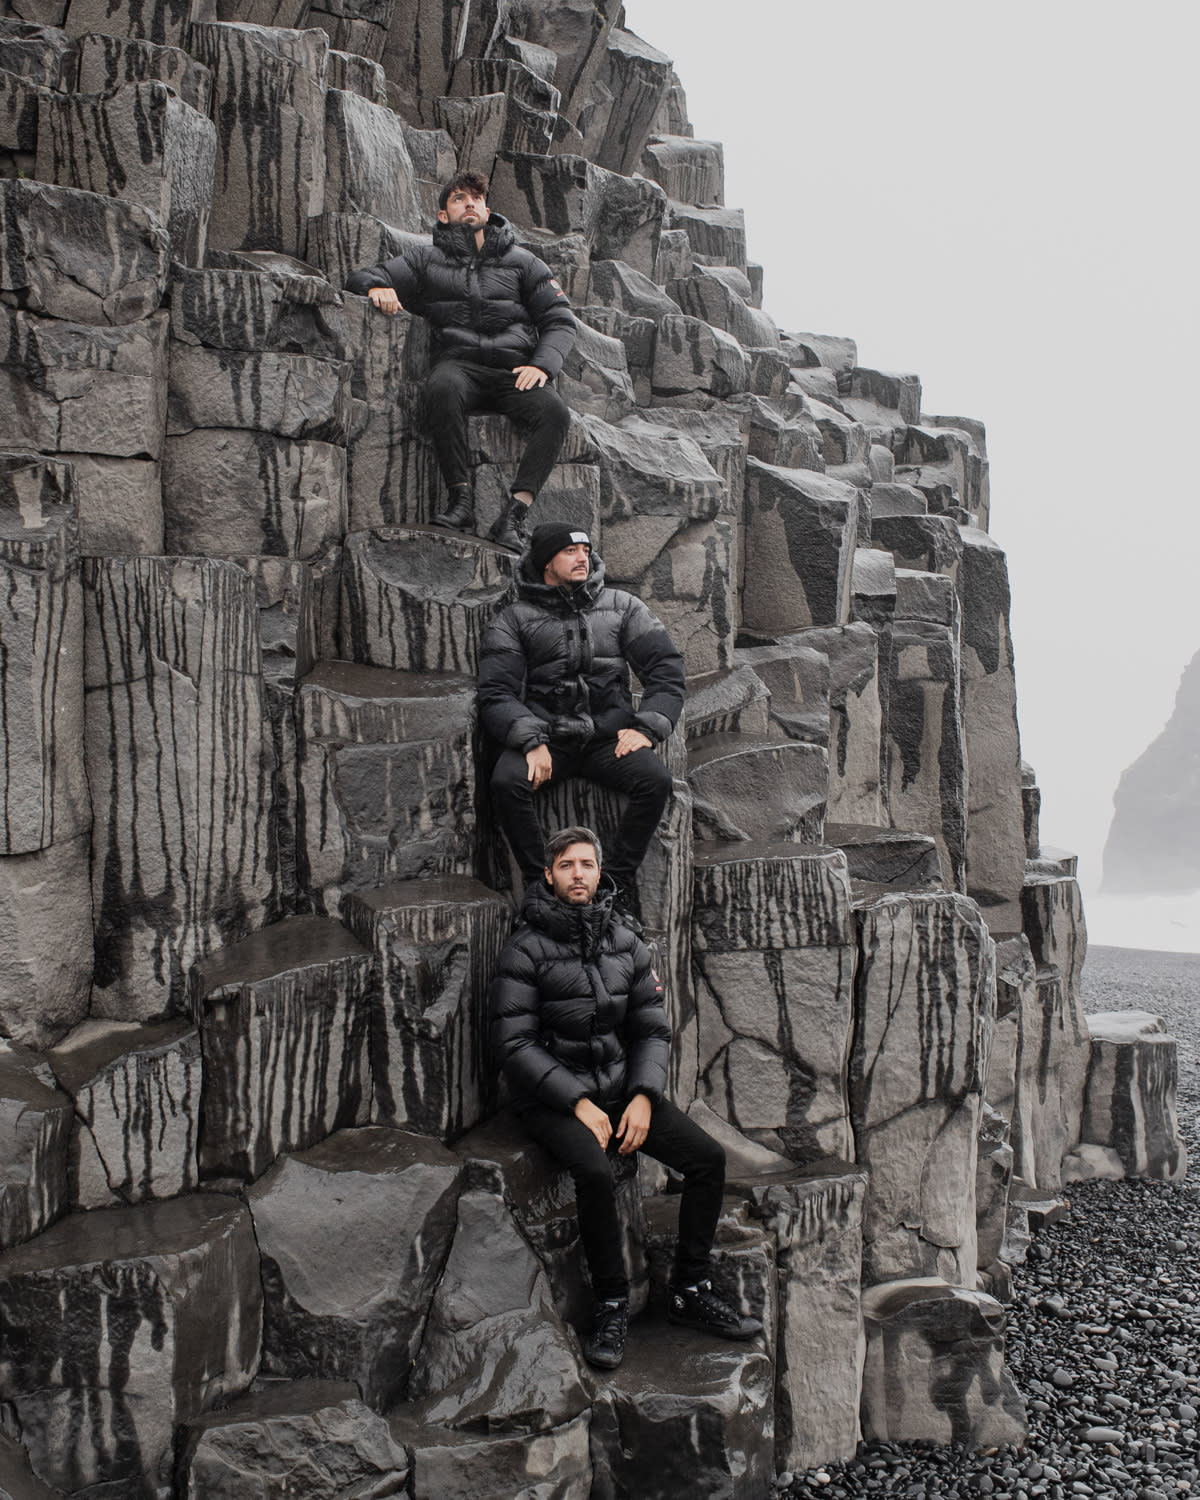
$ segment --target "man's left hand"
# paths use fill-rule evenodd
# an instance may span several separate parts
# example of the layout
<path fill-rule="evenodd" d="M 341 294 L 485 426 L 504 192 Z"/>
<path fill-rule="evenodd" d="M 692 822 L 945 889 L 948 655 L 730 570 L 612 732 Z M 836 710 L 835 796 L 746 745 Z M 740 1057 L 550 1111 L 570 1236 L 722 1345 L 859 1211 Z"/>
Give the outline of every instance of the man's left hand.
<path fill-rule="evenodd" d="M 636 1152 L 644 1142 L 647 1136 L 653 1108 L 648 1097 L 641 1093 L 634 1095 L 622 1115 L 615 1134 L 621 1144 L 618 1149 L 619 1154 L 627 1155 Z"/>
<path fill-rule="evenodd" d="M 528 365 L 515 366 L 512 372 L 515 377 L 517 391 L 525 391 L 545 385 L 548 378 L 547 373 L 539 367 Z"/>
<path fill-rule="evenodd" d="M 616 745 L 614 753 L 616 758 L 620 758 L 637 750 L 652 747 L 652 741 L 641 731 L 631 728 L 624 728 L 618 732 Z"/>

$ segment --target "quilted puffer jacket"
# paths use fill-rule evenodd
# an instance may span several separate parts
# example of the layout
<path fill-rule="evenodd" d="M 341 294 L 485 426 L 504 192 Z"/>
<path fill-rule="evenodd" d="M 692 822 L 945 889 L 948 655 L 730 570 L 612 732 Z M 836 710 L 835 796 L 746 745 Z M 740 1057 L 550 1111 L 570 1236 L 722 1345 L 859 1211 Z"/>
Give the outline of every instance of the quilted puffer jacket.
<path fill-rule="evenodd" d="M 517 569 L 517 600 L 499 613 L 484 635 L 478 665 L 478 706 L 486 733 L 506 748 L 525 752 L 544 742 L 579 749 L 595 738 L 614 738 L 621 728 L 639 728 L 653 743 L 666 739 L 678 719 L 686 695 L 683 659 L 660 622 L 637 596 L 605 586 L 603 560 L 593 551 L 588 579 L 577 586 L 549 586 L 535 577 L 527 553 Z M 634 711 L 628 669 L 632 668 L 644 690 L 640 705 Z"/>
<path fill-rule="evenodd" d="M 575 340 L 577 325 L 566 296 L 543 261 L 516 243 L 513 229 L 502 216 L 492 213 L 485 228 L 483 248 L 477 250 L 473 226 L 435 224 L 432 245 L 419 245 L 380 265 L 354 272 L 347 281 L 347 291 L 365 295 L 372 287 L 393 287 L 404 309 L 427 319 L 435 331 L 435 359 L 458 358 L 489 366 L 509 369 L 532 363 L 552 377 L 558 374 Z"/>
<path fill-rule="evenodd" d="M 585 1095 L 597 1104 L 624 1103 L 641 1091 L 655 1104 L 663 1097 L 667 1076 L 670 1034 L 662 994 L 646 945 L 612 913 L 611 897 L 601 893 L 593 904 L 579 908 L 559 900 L 545 883 L 534 883 L 525 891 L 521 925 L 503 948 L 489 994 L 491 1044 L 517 1102 L 534 1102 L 570 1113 Z"/>

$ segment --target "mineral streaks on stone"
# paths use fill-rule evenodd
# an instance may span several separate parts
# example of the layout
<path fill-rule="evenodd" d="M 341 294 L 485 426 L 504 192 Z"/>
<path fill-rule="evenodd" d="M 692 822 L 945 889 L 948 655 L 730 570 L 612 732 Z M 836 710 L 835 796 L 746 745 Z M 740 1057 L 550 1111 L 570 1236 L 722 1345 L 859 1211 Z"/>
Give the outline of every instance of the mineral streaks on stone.
<path fill-rule="evenodd" d="M 402 673 L 325 661 L 299 686 L 297 708 L 299 773 L 297 861 L 300 884 L 318 910 L 333 912 L 344 891 L 370 889 L 388 880 L 436 874 L 470 874 L 475 850 L 474 681 L 461 676 Z"/>
<path fill-rule="evenodd" d="M 94 961 L 92 890 L 89 867 L 90 835 L 85 831 L 74 838 L 61 840 L 34 854 L 0 858 L 0 1031 L 15 1041 L 40 1049 L 51 1045 L 88 1014 Z"/>
<path fill-rule="evenodd" d="M 868 1440 L 914 1440 L 976 1448 L 1023 1443 L 1027 1432 L 1023 1402 L 1003 1362 L 1004 1309 L 991 1296 L 933 1278 L 895 1280 L 864 1293 L 867 1348 L 863 1385 L 863 1434 Z"/>
<path fill-rule="evenodd" d="M 1180 1138 L 1176 1102 L 1177 1060 L 1175 1039 L 1167 1034 L 1161 1019 L 1140 1010 L 1092 1014 L 1086 1019 L 1091 1041 L 1080 1133 L 1081 1140 L 1115 1149 L 1128 1176 L 1182 1181 L 1187 1171 L 1187 1150 Z"/>
<path fill-rule="evenodd" d="M 61 1088 L 73 1097 L 77 1116 L 72 1147 L 71 1185 L 73 1206 L 89 1208 L 170 1198 L 198 1188 L 197 1141 L 201 1109 L 201 1052 L 196 1029 L 179 1020 L 144 1027 L 130 1022 L 84 1022 L 48 1055 Z"/>
<path fill-rule="evenodd" d="M 510 594 L 514 562 L 511 553 L 453 532 L 412 528 L 393 528 L 352 534 L 348 535 L 342 595 L 343 637 L 349 657 L 357 662 L 401 671 L 475 674 L 480 637 Z"/>
<path fill-rule="evenodd" d="M 420 1402 L 423 1418 L 440 1426 L 478 1432 L 540 1432 L 563 1425 L 588 1408 L 590 1398 L 580 1378 L 578 1347 L 559 1319 L 544 1270 L 501 1197 L 489 1192 L 471 1191 L 459 1197 L 456 1235 L 432 1304 L 410 1384 L 410 1397 Z"/>
<path fill-rule="evenodd" d="M 30 854 L 84 833 L 91 821 L 83 755 L 83 639 L 81 598 L 76 571 L 77 528 L 74 514 L 71 470 L 66 464 L 25 453 L 0 454 L 0 577 L 3 581 L 3 602 L 0 606 L 0 701 L 4 733 L 0 742 L 0 855 Z"/>
<path fill-rule="evenodd" d="M 375 957 L 378 973 L 371 1004 L 371 1069 L 374 1082 L 373 1119 L 444 1139 L 456 1137 L 479 1122 L 493 1097 L 496 1071 L 489 1054 L 484 997 L 502 947 L 512 926 L 510 904 L 477 881 L 458 876 L 395 883 L 346 896 L 342 919 Z"/>
<path fill-rule="evenodd" d="M 7 1331 L 0 1367 L 0 1395 L 16 1412 L 35 1473 L 46 1482 L 70 1493 L 105 1484 L 130 1497 L 152 1496 L 171 1481 L 173 1428 L 248 1387 L 257 1370 L 262 1304 L 257 1253 L 248 1209 L 225 1196 L 195 1194 L 170 1201 L 69 1216 L 28 1244 L 0 1255 L 0 1309 Z"/>
<path fill-rule="evenodd" d="M 454 1154 L 427 1138 L 379 1127 L 342 1131 L 305 1153 L 284 1156 L 247 1193 L 262 1261 L 265 1296 L 264 1367 L 292 1378 L 355 1380 L 368 1404 L 379 1410 L 404 1396 L 430 1303 L 454 1235 L 464 1165 Z"/>
<path fill-rule="evenodd" d="M 145 1019 L 183 1008 L 185 971 L 198 955 L 265 923 L 273 900 L 267 833 L 271 773 L 253 581 L 233 564 L 193 558 L 90 559 L 84 564 L 87 757 L 94 810 L 93 871 L 97 958 L 93 1013 L 116 1019 Z"/>
<path fill-rule="evenodd" d="M 67 1161 L 73 1113 L 70 1097 L 55 1086 L 54 1076 L 38 1055 L 23 1048 L 0 1049 L 0 1251 L 30 1239 L 63 1213 L 67 1205 Z"/>
<path fill-rule="evenodd" d="M 200 1173 L 206 1177 L 257 1178 L 280 1153 L 313 1146 L 341 1127 L 366 1124 L 370 1114 L 371 1084 L 367 1047 L 374 965 L 370 953 L 335 921 L 319 917 L 289 918 L 197 962 L 189 976 L 190 995 L 204 1053 L 204 1108 L 199 1147 Z"/>
<path fill-rule="evenodd" d="M 695 798 L 693 820 L 697 839 L 708 841 L 730 841 L 819 843 L 825 814 L 828 783 L 828 756 L 824 748 L 791 740 L 759 740 L 732 734 L 717 734 L 694 742 L 689 753 L 688 780 Z"/>
<path fill-rule="evenodd" d="M 281 1384 L 239 1397 L 224 1408 L 191 1424 L 181 1468 L 187 1475 L 186 1500 L 212 1500 L 252 1495 L 275 1496 L 283 1483 L 290 1500 L 325 1500 L 359 1489 L 361 1495 L 403 1494 L 409 1466 L 406 1451 L 391 1435 L 386 1421 L 360 1401 L 356 1385 L 347 1382 L 299 1381 Z"/>
<path fill-rule="evenodd" d="M 860 911 L 859 959 L 855 990 L 855 1036 L 848 1079 L 857 1160 L 870 1171 L 864 1226 L 864 1281 L 868 1284 L 915 1275 L 939 1275 L 957 1285 L 973 1286 L 976 1268 L 975 1190 L 976 1146 L 982 1103 L 987 1038 L 995 1012 L 994 946 L 974 904 L 957 895 L 885 896 Z"/>
<path fill-rule="evenodd" d="M 776 1364 L 775 1457 L 778 1469 L 801 1470 L 854 1455 L 860 1435 L 859 1413 L 865 1341 L 860 1289 L 865 1173 L 844 1167 L 812 1176 L 793 1174 L 789 1181 L 751 1186 L 758 1214 L 776 1236 L 780 1311 Z"/>
<path fill-rule="evenodd" d="M 745 583 L 742 595 L 742 619 L 746 628 L 777 635 L 810 626 L 844 624 L 850 617 L 851 572 L 857 527 L 858 493 L 850 484 L 805 470 L 779 469 L 750 458 L 747 464 L 744 559 Z"/>

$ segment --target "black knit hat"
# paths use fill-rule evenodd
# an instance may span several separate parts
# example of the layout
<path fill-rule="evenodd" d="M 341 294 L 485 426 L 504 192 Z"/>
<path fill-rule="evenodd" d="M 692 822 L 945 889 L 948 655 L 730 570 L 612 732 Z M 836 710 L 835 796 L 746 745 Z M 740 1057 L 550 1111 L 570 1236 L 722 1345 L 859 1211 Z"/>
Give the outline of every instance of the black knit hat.
<path fill-rule="evenodd" d="M 590 539 L 586 531 L 563 522 L 552 522 L 539 525 L 533 530 L 529 545 L 529 556 L 535 575 L 540 578 L 547 564 L 559 551 L 574 544 L 584 544 L 591 548 Z"/>

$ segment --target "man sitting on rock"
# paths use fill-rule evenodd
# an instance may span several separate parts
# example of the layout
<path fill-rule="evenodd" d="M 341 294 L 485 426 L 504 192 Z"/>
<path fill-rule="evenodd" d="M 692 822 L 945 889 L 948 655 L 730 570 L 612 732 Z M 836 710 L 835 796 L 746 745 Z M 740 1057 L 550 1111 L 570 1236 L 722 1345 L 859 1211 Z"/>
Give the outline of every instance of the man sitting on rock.
<path fill-rule="evenodd" d="M 366 294 L 378 310 L 391 316 L 405 308 L 428 319 L 435 332 L 435 362 L 424 389 L 426 420 L 449 496 L 447 506 L 433 517 L 435 525 L 473 531 L 475 514 L 469 467 L 468 416 L 475 411 L 499 411 L 528 432 L 528 444 L 512 485 L 511 500 L 491 533 L 497 543 L 519 551 L 527 537 L 529 508 L 554 465 L 569 424 L 568 408 L 548 382 L 559 372 L 575 338 L 577 326 L 565 294 L 543 261 L 517 244 L 510 223 L 486 207 L 487 181 L 479 173 L 461 172 L 442 188 L 432 245 L 413 248 L 379 266 L 357 271 L 348 279 L 347 290 Z"/>
<path fill-rule="evenodd" d="M 543 838 L 534 805 L 535 794 L 552 780 L 580 776 L 626 794 L 628 801 L 616 833 L 608 871 L 622 900 L 632 900 L 634 877 L 672 792 L 672 775 L 651 747 L 669 736 L 679 716 L 686 692 L 682 657 L 661 624 L 640 599 L 605 585 L 603 561 L 592 552 L 589 534 L 564 522 L 538 525 L 516 571 L 517 601 L 503 609 L 487 630 L 480 649 L 478 702 L 484 730 L 502 748 L 490 780 L 494 809 L 527 884 L 543 880 Z M 629 669 L 633 668 L 644 694 L 635 711 L 630 690 Z"/>
<path fill-rule="evenodd" d="M 630 1298 L 610 1155 L 643 1151 L 683 1175 L 677 1249 L 669 1291 L 668 1318 L 673 1323 L 732 1339 L 746 1340 L 763 1331 L 759 1321 L 743 1317 L 711 1288 L 710 1261 L 724 1185 L 724 1148 L 665 1097 L 670 1035 L 662 991 L 645 944 L 613 911 L 611 895 L 602 888 L 601 851 L 596 834 L 584 827 L 569 827 L 554 834 L 545 845 L 544 879 L 527 887 L 521 923 L 502 951 L 489 994 L 491 1040 L 526 1131 L 573 1173 L 580 1231 L 596 1306 L 592 1331 L 583 1348 L 586 1359 L 599 1368 L 616 1368 L 624 1352 Z"/>

